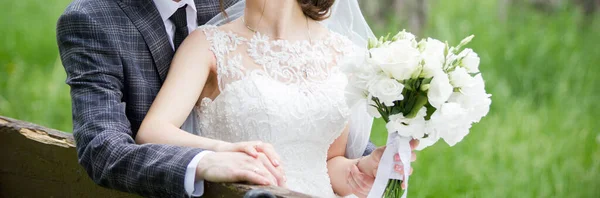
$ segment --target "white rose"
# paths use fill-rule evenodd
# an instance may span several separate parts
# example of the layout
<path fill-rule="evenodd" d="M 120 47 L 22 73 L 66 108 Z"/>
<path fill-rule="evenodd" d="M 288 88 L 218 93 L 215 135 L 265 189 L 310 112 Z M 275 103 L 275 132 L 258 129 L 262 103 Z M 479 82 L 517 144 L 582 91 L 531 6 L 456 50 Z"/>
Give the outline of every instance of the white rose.
<path fill-rule="evenodd" d="M 427 94 L 429 103 L 434 107 L 436 108 L 440 108 L 440 106 L 446 102 L 453 92 L 453 88 L 451 84 L 450 83 L 448 76 L 444 73 L 437 73 L 433 78 L 430 84 L 429 90 L 428 90 Z"/>
<path fill-rule="evenodd" d="M 379 48 L 374 48 L 370 50 L 371 54 L 370 60 L 375 64 L 380 66 L 383 71 L 389 76 L 394 78 L 398 80 L 405 80 L 410 78 L 418 71 L 419 67 L 419 59 L 420 53 L 417 48 L 413 47 L 410 41 L 406 40 L 399 40 L 387 46 Z"/>
<path fill-rule="evenodd" d="M 422 41 L 423 50 L 422 57 L 424 64 L 423 68 L 423 72 L 421 73 L 421 77 L 430 78 L 434 76 L 434 74 L 442 71 L 444 60 L 444 51 L 446 47 L 446 44 L 436 39 L 429 38 Z"/>
<path fill-rule="evenodd" d="M 351 83 L 355 84 L 355 85 L 364 89 L 365 89 L 378 80 L 389 77 L 384 76 L 383 72 L 380 68 L 375 66 L 371 64 L 365 63 L 362 67 L 356 68 L 355 73 L 349 74 L 352 75 L 352 76 L 353 81 Z"/>
<path fill-rule="evenodd" d="M 380 102 L 387 106 L 393 106 L 395 101 L 404 99 L 402 93 L 404 86 L 395 79 L 383 78 L 374 83 L 375 84 L 370 85 L 368 90 L 370 94 L 374 97 L 378 98 Z"/>
<path fill-rule="evenodd" d="M 475 53 L 472 49 L 468 48 L 464 50 L 459 54 L 459 57 L 464 57 L 462 61 L 462 66 L 466 68 L 469 73 L 477 73 L 479 72 L 480 58 L 477 53 Z"/>
<path fill-rule="evenodd" d="M 468 73 L 466 69 L 461 67 L 456 67 L 455 70 L 449 73 L 449 77 L 450 81 L 453 86 L 458 88 L 470 85 L 472 83 L 473 79 L 473 77 Z"/>
<path fill-rule="evenodd" d="M 341 68 L 343 72 L 350 74 L 356 73 L 360 71 L 364 67 L 366 60 L 365 62 L 368 52 L 369 51 L 365 51 L 359 50 L 359 52 L 353 53 L 351 55 L 344 59 L 342 65 L 341 63 Z"/>

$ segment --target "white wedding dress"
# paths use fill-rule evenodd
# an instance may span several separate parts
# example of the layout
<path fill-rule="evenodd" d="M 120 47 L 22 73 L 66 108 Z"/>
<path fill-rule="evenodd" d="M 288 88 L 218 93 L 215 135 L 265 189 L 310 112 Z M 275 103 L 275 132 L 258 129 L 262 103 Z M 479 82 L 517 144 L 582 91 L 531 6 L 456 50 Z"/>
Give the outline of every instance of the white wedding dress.
<path fill-rule="evenodd" d="M 320 197 L 335 197 L 330 181 L 326 162 L 328 149 L 335 139 L 340 136 L 348 122 L 349 110 L 344 97 L 344 90 L 347 83 L 346 77 L 340 70 L 339 65 L 344 58 L 353 52 L 353 43 L 345 37 L 331 31 L 326 38 L 310 41 L 273 40 L 257 32 L 252 38 L 246 38 L 230 31 L 223 30 L 216 26 L 206 25 L 200 27 L 211 44 L 211 50 L 217 59 L 217 70 L 220 95 L 214 99 L 206 98 L 202 99 L 199 106 L 195 108 L 202 136 L 232 142 L 260 140 L 272 144 L 282 159 L 282 163 L 288 180 L 287 185 L 292 190 Z"/>

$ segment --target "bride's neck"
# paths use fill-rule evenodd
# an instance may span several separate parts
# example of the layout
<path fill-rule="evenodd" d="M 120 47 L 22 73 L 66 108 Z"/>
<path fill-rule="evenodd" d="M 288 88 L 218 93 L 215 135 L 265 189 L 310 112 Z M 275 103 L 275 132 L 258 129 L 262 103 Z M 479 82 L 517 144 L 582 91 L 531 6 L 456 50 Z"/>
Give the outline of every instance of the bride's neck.
<path fill-rule="evenodd" d="M 279 38 L 287 38 L 301 36 L 297 33 L 306 33 L 307 20 L 297 0 L 248 0 L 246 4 L 245 13 L 245 17 L 246 25 L 257 31 Z"/>

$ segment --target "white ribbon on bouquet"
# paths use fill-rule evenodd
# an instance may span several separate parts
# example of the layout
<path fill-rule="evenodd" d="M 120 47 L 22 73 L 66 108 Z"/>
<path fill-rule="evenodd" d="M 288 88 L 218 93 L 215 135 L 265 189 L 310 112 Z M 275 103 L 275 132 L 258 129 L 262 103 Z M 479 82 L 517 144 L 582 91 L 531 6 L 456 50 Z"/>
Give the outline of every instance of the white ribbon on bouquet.
<path fill-rule="evenodd" d="M 411 154 L 412 151 L 410 146 L 410 142 L 412 138 L 408 137 L 404 137 L 400 136 L 397 132 L 388 133 L 387 146 L 380 160 L 376 177 L 374 183 L 370 192 L 369 193 L 368 198 L 381 198 L 383 195 L 390 179 L 398 179 L 403 181 L 406 185 L 406 189 L 403 194 L 401 198 L 406 198 L 408 191 L 408 184 L 409 178 L 408 174 L 410 170 Z M 402 161 L 403 167 L 404 172 L 406 176 L 400 174 L 395 171 L 394 168 L 395 163 L 393 158 L 396 153 L 398 153 Z"/>

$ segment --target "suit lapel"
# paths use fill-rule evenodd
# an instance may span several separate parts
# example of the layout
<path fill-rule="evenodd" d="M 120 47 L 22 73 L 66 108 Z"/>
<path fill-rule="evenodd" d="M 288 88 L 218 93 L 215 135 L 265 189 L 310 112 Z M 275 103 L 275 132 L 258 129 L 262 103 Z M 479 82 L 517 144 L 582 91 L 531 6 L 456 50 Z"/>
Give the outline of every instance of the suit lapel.
<path fill-rule="evenodd" d="M 173 58 L 174 52 L 170 44 L 168 36 L 165 29 L 164 24 L 156 7 L 152 0 L 122 0 L 124 1 L 117 1 L 125 13 L 130 19 L 144 38 L 145 42 L 151 53 L 155 66 L 162 81 L 164 81 L 167 75 L 168 69 Z"/>

